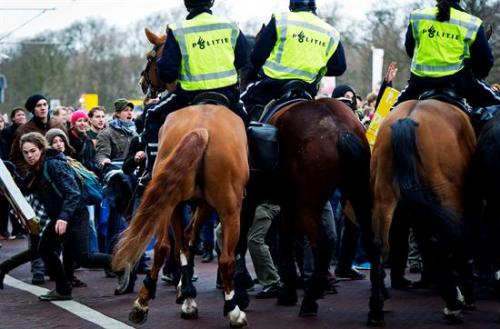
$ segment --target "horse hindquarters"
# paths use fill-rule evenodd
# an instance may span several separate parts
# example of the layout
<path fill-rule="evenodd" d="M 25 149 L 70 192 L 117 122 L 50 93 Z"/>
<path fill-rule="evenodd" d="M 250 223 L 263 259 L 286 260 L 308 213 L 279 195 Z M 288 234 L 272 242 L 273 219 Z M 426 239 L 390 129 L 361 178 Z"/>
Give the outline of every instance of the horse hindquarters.
<path fill-rule="evenodd" d="M 391 124 L 392 134 L 391 139 L 393 158 L 394 182 L 400 192 L 400 202 L 404 202 L 405 206 L 412 210 L 418 217 L 415 227 L 415 233 L 424 237 L 427 242 L 431 244 L 436 258 L 436 271 L 438 276 L 441 296 L 446 302 L 445 316 L 452 321 L 457 321 L 461 318 L 458 313 L 460 308 L 457 298 L 458 281 L 454 272 L 455 264 L 463 262 L 457 259 L 457 255 L 453 249 L 464 236 L 464 226 L 453 212 L 443 207 L 437 197 L 432 191 L 421 184 L 417 169 L 417 164 L 422 162 L 417 146 L 418 141 L 416 131 L 419 124 L 410 118 L 403 118 Z M 448 141 L 440 141 L 444 144 Z"/>

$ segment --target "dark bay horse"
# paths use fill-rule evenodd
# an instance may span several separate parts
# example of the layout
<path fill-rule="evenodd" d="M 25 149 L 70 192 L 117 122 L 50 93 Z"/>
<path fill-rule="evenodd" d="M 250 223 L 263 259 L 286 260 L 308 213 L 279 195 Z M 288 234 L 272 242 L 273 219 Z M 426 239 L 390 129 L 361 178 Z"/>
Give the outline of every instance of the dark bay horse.
<path fill-rule="evenodd" d="M 350 108 L 341 102 L 333 99 L 321 99 L 296 102 L 272 116 L 269 122 L 279 128 L 280 152 L 280 165 L 276 172 L 262 178 L 251 177 L 242 215 L 242 233 L 239 246 L 244 245 L 246 231 L 253 218 L 255 207 L 264 200 L 270 200 L 281 206 L 282 215 L 279 226 L 279 272 L 283 284 L 278 297 L 278 305 L 294 305 L 297 301 L 297 279 L 294 255 L 295 240 L 297 236 L 306 236 L 310 243 L 314 259 L 314 273 L 309 286 L 305 287 L 305 294 L 301 306 L 299 316 L 313 316 L 317 314 L 318 306 L 316 300 L 321 297 L 326 286 L 326 278 L 333 248 L 328 242 L 321 222 L 322 210 L 336 189 L 341 189 L 353 207 L 356 217 L 363 230 L 364 243 L 371 259 L 379 258 L 377 251 L 373 244 L 373 233 L 371 227 L 371 215 L 372 201 L 369 183 L 370 149 L 361 124 Z M 374 298 L 383 298 L 381 292 L 377 291 Z M 382 286 L 375 287 L 382 291 Z"/>
<path fill-rule="evenodd" d="M 467 115 L 457 107 L 437 100 L 404 101 L 386 117 L 379 130 L 372 155 L 371 168 L 371 182 L 374 195 L 373 224 L 378 244 L 382 246 L 383 258 L 388 255 L 389 243 L 389 232 L 396 207 L 402 207 L 412 215 L 415 233 L 425 245 L 420 247 L 429 249 L 436 259 L 435 263 L 441 295 L 446 302 L 445 317 L 452 322 L 461 321 L 457 290 L 458 285 L 466 298 L 470 298 L 471 290 L 470 281 L 460 283 L 452 271 L 467 273 L 467 225 L 466 220 L 472 217 L 470 210 L 473 206 L 466 192 L 469 184 L 469 170 L 476 143 L 475 133 Z M 382 321 L 381 305 L 377 304 L 377 317 Z"/>
<path fill-rule="evenodd" d="M 182 318 L 197 318 L 196 291 L 192 283 L 193 267 L 192 238 L 199 224 L 207 219 L 213 208 L 217 211 L 222 225 L 223 237 L 223 244 L 219 261 L 223 281 L 225 298 L 224 313 L 228 317 L 231 327 L 241 327 L 247 324 L 246 316 L 236 303 L 232 280 L 235 267 L 235 250 L 240 234 L 240 215 L 244 191 L 249 175 L 247 143 L 244 125 L 239 117 L 224 106 L 207 104 L 190 106 L 169 114 L 159 133 L 159 150 L 151 181 L 146 189 L 137 212 L 118 243 L 113 260 L 113 267 L 118 270 L 135 264 L 153 235 L 157 236 L 153 268 L 147 276 L 132 309 L 129 318 L 134 324 L 146 321 L 149 300 L 154 297 L 159 272 L 169 251 L 168 230 L 171 224 L 174 228 L 176 252 L 181 266 L 181 277 L 178 300 L 183 300 Z M 182 225 L 182 215 L 183 203 L 188 200 L 196 202 L 198 207 L 189 226 L 185 230 Z M 160 38 L 149 32 L 148 39 L 153 42 L 157 51 L 154 57 L 158 56 L 164 37 Z M 150 59 L 147 72 L 152 66 Z"/>
<path fill-rule="evenodd" d="M 499 201 L 500 189 L 500 112 L 496 112 L 498 113 L 482 127 L 478 140 L 477 147 L 473 159 L 471 171 L 471 178 L 474 187 L 472 193 L 484 207 L 481 220 L 475 228 L 474 245 L 478 248 L 477 252 L 478 258 L 478 269 L 483 270 L 489 274 L 493 271 L 493 282 L 498 302 L 500 303 L 500 205 Z M 500 313 L 498 319 L 500 322 Z"/>

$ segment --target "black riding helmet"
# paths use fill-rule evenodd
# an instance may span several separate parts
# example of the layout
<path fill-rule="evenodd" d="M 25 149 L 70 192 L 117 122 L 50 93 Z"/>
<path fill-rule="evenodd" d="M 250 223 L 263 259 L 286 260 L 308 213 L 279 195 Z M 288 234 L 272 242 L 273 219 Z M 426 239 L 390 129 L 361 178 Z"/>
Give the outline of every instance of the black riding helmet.
<path fill-rule="evenodd" d="M 197 9 L 207 8 L 208 9 L 212 7 L 214 2 L 214 0 L 184 0 L 184 2 L 186 9 L 190 12 Z"/>
<path fill-rule="evenodd" d="M 302 10 L 315 11 L 316 7 L 315 0 L 290 0 L 289 9 L 292 11 L 298 11 Z"/>

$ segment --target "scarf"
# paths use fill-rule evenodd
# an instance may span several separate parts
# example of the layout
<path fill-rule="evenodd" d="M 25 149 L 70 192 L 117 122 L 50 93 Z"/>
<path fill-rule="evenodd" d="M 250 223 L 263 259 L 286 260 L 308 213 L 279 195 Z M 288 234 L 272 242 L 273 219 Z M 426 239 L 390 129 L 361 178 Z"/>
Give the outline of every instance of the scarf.
<path fill-rule="evenodd" d="M 117 118 L 115 118 L 110 121 L 109 125 L 114 128 L 118 130 L 120 130 L 124 132 L 128 135 L 134 135 L 136 131 L 136 127 L 134 122 L 132 121 L 124 121 Z"/>

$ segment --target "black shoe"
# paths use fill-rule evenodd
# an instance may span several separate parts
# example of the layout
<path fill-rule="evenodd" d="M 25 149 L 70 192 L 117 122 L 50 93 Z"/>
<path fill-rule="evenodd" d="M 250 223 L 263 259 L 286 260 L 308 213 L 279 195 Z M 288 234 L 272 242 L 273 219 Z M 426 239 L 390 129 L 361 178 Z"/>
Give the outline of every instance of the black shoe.
<path fill-rule="evenodd" d="M 201 262 L 203 263 L 207 263 L 212 262 L 214 258 L 213 251 L 211 251 L 205 250 L 202 256 L 202 258 Z"/>
<path fill-rule="evenodd" d="M 43 274 L 41 273 L 35 273 L 32 278 L 32 284 L 36 285 L 40 285 L 45 283 L 45 279 Z"/>
<path fill-rule="evenodd" d="M 409 280 L 402 276 L 400 277 L 391 279 L 391 286 L 393 289 L 402 290 L 407 290 L 412 288 L 414 286 L 413 285 L 412 281 Z"/>
<path fill-rule="evenodd" d="M 54 289 L 50 291 L 47 294 L 39 296 L 39 300 L 44 301 L 54 301 L 71 300 L 72 298 L 71 293 L 69 294 L 61 294 L 59 293 Z"/>
<path fill-rule="evenodd" d="M 256 294 L 255 298 L 258 299 L 262 299 L 277 298 L 279 291 L 279 284 L 273 284 L 263 288 L 260 292 Z"/>
<path fill-rule="evenodd" d="M 84 282 L 75 277 L 71 280 L 71 284 L 73 288 L 80 288 L 87 287 L 87 284 Z"/>
<path fill-rule="evenodd" d="M 24 239 L 25 239 L 25 235 L 22 233 L 18 233 L 15 235 L 15 239 L 19 240 Z"/>
<path fill-rule="evenodd" d="M 346 270 L 336 270 L 335 273 L 337 277 L 338 278 L 348 279 L 355 280 L 361 280 L 365 279 L 366 275 L 353 268 L 350 268 Z"/>

